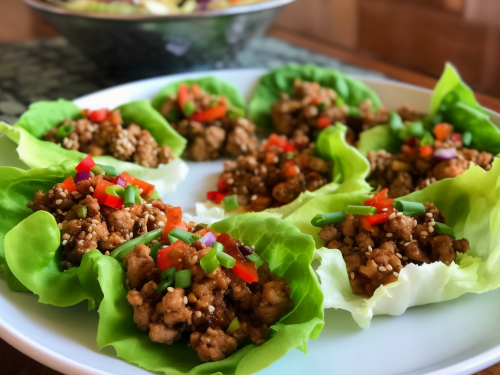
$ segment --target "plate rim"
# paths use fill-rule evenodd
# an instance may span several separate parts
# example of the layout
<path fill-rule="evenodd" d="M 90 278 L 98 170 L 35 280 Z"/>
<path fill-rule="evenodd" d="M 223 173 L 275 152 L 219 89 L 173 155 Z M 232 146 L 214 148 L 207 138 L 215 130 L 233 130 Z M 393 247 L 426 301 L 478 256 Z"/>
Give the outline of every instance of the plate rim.
<path fill-rule="evenodd" d="M 30 337 L 10 326 L 0 316 L 0 337 L 10 345 L 24 354 L 38 362 L 48 367 L 65 374 L 80 375 L 114 375 L 113 373 L 102 371 L 78 361 L 70 359 L 33 341 Z M 97 94 L 103 94 L 107 92 L 122 89 L 127 86 L 140 85 L 147 85 L 157 81 L 167 80 L 182 79 L 211 75 L 244 74 L 262 75 L 270 71 L 270 69 L 260 68 L 240 69 L 232 69 L 210 70 L 160 76 L 128 82 L 93 92 L 71 100 L 77 104 Z M 475 373 L 500 362 L 500 343 L 490 349 L 466 359 L 424 374 L 429 375 L 447 375 L 451 374 L 462 375 Z M 364 82 L 388 84 L 428 93 L 433 91 L 424 87 L 395 80 L 389 77 L 374 77 L 352 74 L 347 74 Z M 485 107 L 489 113 L 497 117 L 497 122 L 500 117 L 499 113 Z M 148 100 L 153 98 L 144 98 Z M 0 278 L 5 281 L 4 277 Z"/>

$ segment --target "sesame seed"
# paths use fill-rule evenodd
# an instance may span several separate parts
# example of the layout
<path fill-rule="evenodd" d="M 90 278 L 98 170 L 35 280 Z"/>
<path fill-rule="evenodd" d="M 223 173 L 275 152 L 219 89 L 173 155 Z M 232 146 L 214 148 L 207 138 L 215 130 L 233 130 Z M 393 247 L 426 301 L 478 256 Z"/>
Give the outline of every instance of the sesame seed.
<path fill-rule="evenodd" d="M 394 235 L 392 233 L 388 233 L 387 232 L 386 237 L 391 237 Z"/>
<path fill-rule="evenodd" d="M 62 231 L 63 227 L 61 223 L 59 223 L 57 224 L 57 225 L 60 231 L 61 229 Z"/>
<path fill-rule="evenodd" d="M 79 194 L 79 192 L 78 191 L 74 191 L 70 194 L 74 196 L 75 196 Z"/>
<path fill-rule="evenodd" d="M 403 212 L 399 212 L 395 215 L 398 217 L 399 217 L 403 216 Z"/>
<path fill-rule="evenodd" d="M 257 195 L 253 195 L 251 198 L 252 202 L 253 201 L 257 199 Z"/>
<path fill-rule="evenodd" d="M 92 186 L 89 188 L 90 192 L 94 192 L 94 188 Z"/>
<path fill-rule="evenodd" d="M 393 268 L 389 263 L 386 267 L 386 268 L 388 271 L 392 271 Z"/>
<path fill-rule="evenodd" d="M 56 206 L 57 205 L 61 204 L 63 200 L 61 199 L 57 199 L 59 200 L 56 200 L 55 204 L 56 202 Z"/>
<path fill-rule="evenodd" d="M 129 237 L 131 240 L 134 236 L 134 234 L 133 233 L 129 233 Z"/>
<path fill-rule="evenodd" d="M 109 256 L 110 254 L 111 253 L 107 250 L 104 254 L 104 255 Z"/>
<path fill-rule="evenodd" d="M 373 248 L 370 246 L 368 246 L 368 251 L 371 252 L 373 251 Z"/>
<path fill-rule="evenodd" d="M 414 236 L 410 235 L 410 241 L 413 241 L 413 237 Z"/>
<path fill-rule="evenodd" d="M 89 232 L 92 232 L 92 228 L 93 230 L 92 226 L 89 226 L 88 229 Z"/>
<path fill-rule="evenodd" d="M 169 292 L 173 292 L 174 290 L 174 288 L 172 287 L 168 287 L 167 290 Z"/>
<path fill-rule="evenodd" d="M 403 256 L 402 259 L 404 260 L 408 260 L 408 257 L 407 256 Z"/>
<path fill-rule="evenodd" d="M 227 183 L 227 184 L 231 185 L 234 184 L 234 179 L 231 178 L 226 181 Z"/>
<path fill-rule="evenodd" d="M 383 272 L 387 271 L 385 267 L 383 266 L 381 266 L 377 269 L 381 272 Z"/>
<path fill-rule="evenodd" d="M 61 191 L 60 196 L 64 198 L 66 197 L 66 194 L 63 192 L 62 193 Z"/>
<path fill-rule="evenodd" d="M 187 296 L 184 296 L 184 304 L 187 304 L 188 303 L 188 299 Z"/>
<path fill-rule="evenodd" d="M 383 209 L 381 210 L 385 212 L 389 210 L 387 208 L 383 208 L 385 209 Z"/>
<path fill-rule="evenodd" d="M 208 309 L 210 313 L 213 313 L 215 310 L 215 308 L 211 305 L 209 305 Z"/>
<path fill-rule="evenodd" d="M 197 317 L 198 318 L 202 316 L 202 315 L 201 311 L 196 311 L 195 313 L 195 317 Z"/>
<path fill-rule="evenodd" d="M 421 230 L 420 235 L 424 237 L 428 236 L 428 232 L 426 231 L 422 231 Z"/>
<path fill-rule="evenodd" d="M 91 240 L 92 238 L 92 234 L 90 233 L 88 233 L 86 237 L 87 240 Z"/>
<path fill-rule="evenodd" d="M 141 189 L 143 188 L 139 189 L 139 193 L 142 194 L 143 193 L 143 189 Z"/>
<path fill-rule="evenodd" d="M 407 242 L 403 245 L 406 246 L 407 246 L 411 243 L 409 242 Z"/>
<path fill-rule="evenodd" d="M 428 230 L 429 233 L 433 233 L 434 231 L 434 229 L 431 225 L 430 227 L 429 225 Z"/>
<path fill-rule="evenodd" d="M 393 275 L 396 277 L 399 277 L 399 273 L 395 271 L 394 273 L 393 271 Z"/>
<path fill-rule="evenodd" d="M 436 223 L 433 221 L 431 222 L 429 222 L 428 225 L 431 226 L 435 226 Z"/>
<path fill-rule="evenodd" d="M 58 209 L 56 211 L 58 214 L 62 214 L 62 211 L 59 209 Z"/>
<path fill-rule="evenodd" d="M 158 226 L 163 227 L 165 225 L 163 221 L 159 221 L 158 224 Z"/>
<path fill-rule="evenodd" d="M 402 257 L 403 256 L 399 253 L 396 253 L 396 256 L 401 259 Z"/>
<path fill-rule="evenodd" d="M 426 216 L 430 218 L 434 217 L 433 216 L 432 213 L 428 212 L 427 214 L 426 212 Z"/>
<path fill-rule="evenodd" d="M 352 272 L 350 273 L 350 277 L 352 280 L 356 277 L 355 276 L 354 272 Z"/>
<path fill-rule="evenodd" d="M 390 218 L 391 220 L 396 218 L 396 214 L 394 213 L 393 213 L 389 216 L 389 220 Z"/>
<path fill-rule="evenodd" d="M 67 244 L 67 240 L 63 240 L 62 243 L 63 247 L 64 246 Z"/>
<path fill-rule="evenodd" d="M 414 226 L 415 228 L 418 224 L 417 220 L 414 220 Z"/>

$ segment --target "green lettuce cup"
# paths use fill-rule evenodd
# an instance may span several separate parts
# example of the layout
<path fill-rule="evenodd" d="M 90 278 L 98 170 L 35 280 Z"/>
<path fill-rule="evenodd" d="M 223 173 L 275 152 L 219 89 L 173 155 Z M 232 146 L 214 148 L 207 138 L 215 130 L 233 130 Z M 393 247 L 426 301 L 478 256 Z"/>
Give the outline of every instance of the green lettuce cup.
<path fill-rule="evenodd" d="M 370 299 L 353 293 L 350 284 L 345 262 L 340 250 L 324 248 L 323 242 L 318 236 L 319 228 L 313 226 L 310 221 L 316 214 L 340 211 L 345 210 L 348 205 L 361 205 L 368 196 L 369 191 L 328 197 L 321 197 L 311 201 L 286 219 L 305 233 L 313 235 L 318 249 L 315 255 L 322 262 L 317 271 L 325 298 L 324 307 L 329 308 L 339 308 L 349 311 L 357 323 L 364 328 L 368 328 L 374 315 L 401 315 L 409 307 L 454 299 L 466 293 L 481 293 L 498 288 L 500 284 L 500 275 L 497 271 L 500 266 L 500 187 L 499 183 L 500 171 L 500 164 L 497 159 L 488 173 L 479 167 L 472 167 L 462 175 L 437 182 L 422 190 L 401 198 L 401 200 L 424 203 L 431 202 L 443 213 L 449 226 L 453 228 L 456 238 L 467 238 L 470 243 L 470 250 L 465 253 L 458 253 L 455 261 L 449 267 L 440 262 L 419 265 L 409 264 L 401 270 L 397 281 L 377 288 Z"/>
<path fill-rule="evenodd" d="M 260 346 L 248 344 L 241 347 L 232 355 L 221 361 L 201 364 L 194 350 L 187 346 L 187 340 L 182 340 L 172 345 L 165 345 L 153 343 L 146 332 L 139 330 L 133 320 L 133 309 L 127 300 L 127 290 L 125 286 L 125 273 L 117 262 L 113 263 L 109 262 L 102 267 L 97 259 L 98 280 L 104 295 L 98 311 L 100 315 L 97 340 L 99 348 L 112 346 L 120 358 L 151 371 L 169 374 L 251 374 L 261 370 L 280 358 L 295 347 L 306 353 L 308 339 L 317 338 L 323 326 L 322 294 L 318 286 L 316 277 L 310 265 L 314 249 L 314 243 L 310 236 L 302 234 L 293 226 L 267 213 L 240 215 L 217 222 L 211 226 L 215 231 L 228 234 L 249 246 L 255 246 L 257 254 L 268 262 L 272 273 L 284 278 L 292 289 L 291 297 L 295 307 L 272 328 L 273 337 Z"/>
<path fill-rule="evenodd" d="M 252 120 L 258 125 L 264 127 L 272 128 L 273 124 L 271 114 L 271 106 L 280 100 L 280 96 L 283 92 L 293 97 L 294 91 L 294 80 L 299 79 L 306 81 L 316 82 L 324 87 L 334 89 L 340 98 L 349 106 L 357 106 L 368 99 L 372 101 L 372 109 L 376 109 L 381 105 L 381 101 L 376 93 L 362 82 L 339 71 L 321 67 L 311 64 L 302 65 L 292 64 L 288 64 L 263 76 L 256 88 L 249 105 L 249 113 Z"/>
<path fill-rule="evenodd" d="M 20 160 L 31 168 L 45 168 L 53 165 L 57 165 L 64 161 L 75 164 L 84 158 L 85 154 L 78 151 L 67 150 L 54 143 L 42 140 L 42 136 L 53 127 L 59 125 L 66 119 L 76 120 L 81 117 L 81 109 L 69 101 L 60 100 L 52 102 L 39 102 L 31 105 L 29 109 L 13 127 L 0 122 L 0 131 L 17 144 L 17 150 Z M 149 131 L 159 146 L 169 146 L 176 158 L 167 164 L 162 164 L 157 168 L 149 168 L 130 162 L 122 161 L 110 156 L 99 156 L 94 158 L 97 163 L 116 167 L 119 171 L 125 171 L 141 179 L 149 181 L 157 186 L 159 193 L 163 195 L 173 192 L 178 184 L 184 180 L 188 170 L 187 165 L 179 158 L 185 148 L 186 140 L 173 130 L 166 120 L 154 110 L 148 101 L 135 101 L 118 107 L 121 113 L 124 123 L 134 123 Z"/>

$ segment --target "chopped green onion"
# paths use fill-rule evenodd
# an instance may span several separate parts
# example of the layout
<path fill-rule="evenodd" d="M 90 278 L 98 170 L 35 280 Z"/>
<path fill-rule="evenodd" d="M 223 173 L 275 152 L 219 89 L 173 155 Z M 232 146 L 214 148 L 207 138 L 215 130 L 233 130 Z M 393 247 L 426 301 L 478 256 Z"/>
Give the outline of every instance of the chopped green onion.
<path fill-rule="evenodd" d="M 182 109 L 184 113 L 187 117 L 192 116 L 195 112 L 196 109 L 194 101 L 190 100 L 191 101 L 186 102 L 183 107 Z"/>
<path fill-rule="evenodd" d="M 357 107 L 353 106 L 349 106 L 349 111 L 348 115 L 355 118 L 360 118 L 361 116 L 361 110 Z"/>
<path fill-rule="evenodd" d="M 418 202 L 400 201 L 395 201 L 394 207 L 400 212 L 407 216 L 419 216 L 424 214 L 425 212 L 425 208 L 423 204 Z"/>
<path fill-rule="evenodd" d="M 411 123 L 408 128 L 408 132 L 410 136 L 416 137 L 419 138 L 423 137 L 425 130 L 422 122 L 418 121 Z"/>
<path fill-rule="evenodd" d="M 345 104 L 345 100 L 342 97 L 338 96 L 335 100 L 335 105 L 338 106 L 343 106 Z"/>
<path fill-rule="evenodd" d="M 218 252 L 217 255 L 217 259 L 220 263 L 223 266 L 229 269 L 231 269 L 235 266 L 236 262 L 236 259 L 228 254 L 223 252 Z"/>
<path fill-rule="evenodd" d="M 158 241 L 151 246 L 151 250 L 150 255 L 156 262 L 157 255 L 159 250 L 160 250 L 162 246 Z"/>
<path fill-rule="evenodd" d="M 471 133 L 467 131 L 462 134 L 462 141 L 464 145 L 468 147 L 471 144 L 472 140 L 472 133 Z"/>
<path fill-rule="evenodd" d="M 218 267 L 220 263 L 217 259 L 217 252 L 216 250 L 213 246 L 208 253 L 200 259 L 200 264 L 202 268 L 206 274 L 210 274 L 212 272 Z"/>
<path fill-rule="evenodd" d="M 91 170 L 93 174 L 97 176 L 98 175 L 105 175 L 105 172 L 97 163 Z"/>
<path fill-rule="evenodd" d="M 112 185 L 114 186 L 110 186 L 106 187 L 106 191 L 105 189 L 106 194 L 112 195 L 116 197 L 120 197 L 123 198 L 125 193 L 125 189 L 122 186 L 118 185 Z"/>
<path fill-rule="evenodd" d="M 311 221 L 312 226 L 321 227 L 330 224 L 336 223 L 340 223 L 344 221 L 346 216 L 345 212 L 341 211 L 342 212 L 336 212 L 316 215 Z"/>
<path fill-rule="evenodd" d="M 438 124 L 443 122 L 443 116 L 440 114 L 436 114 L 431 118 L 431 122 L 433 126 L 431 127 L 433 127 Z M 443 103 L 442 104 L 443 106 Z"/>
<path fill-rule="evenodd" d="M 152 195 L 149 200 L 155 200 L 160 198 L 160 196 L 157 190 L 155 189 Z"/>
<path fill-rule="evenodd" d="M 291 151 L 286 153 L 286 157 L 289 161 L 290 160 L 294 159 L 295 155 L 295 153 Z"/>
<path fill-rule="evenodd" d="M 245 110 L 237 107 L 233 107 L 229 109 L 228 114 L 229 118 L 234 119 L 232 120 L 237 120 L 238 118 L 242 118 L 246 116 Z"/>
<path fill-rule="evenodd" d="M 238 204 L 237 195 L 229 195 L 231 196 L 227 196 L 223 199 L 223 203 L 226 211 L 229 211 L 237 209 L 239 205 Z"/>
<path fill-rule="evenodd" d="M 220 253 L 223 252 L 224 248 L 224 247 L 221 243 L 217 242 L 214 242 L 212 246 L 212 248 L 214 248 L 216 252 L 216 253 Z"/>
<path fill-rule="evenodd" d="M 389 119 L 388 123 L 390 132 L 395 135 L 399 133 L 404 127 L 402 119 L 398 113 L 393 111 L 389 114 Z"/>
<path fill-rule="evenodd" d="M 453 238 L 455 238 L 454 232 L 453 228 L 452 228 L 447 225 L 443 223 L 437 222 L 436 221 L 434 227 L 437 233 L 441 235 L 447 235 Z"/>
<path fill-rule="evenodd" d="M 97 165 L 104 170 L 105 174 L 111 176 L 118 176 L 119 174 L 117 170 L 114 166 L 110 166 L 99 164 L 95 164 Z"/>
<path fill-rule="evenodd" d="M 231 335 L 239 329 L 240 329 L 240 323 L 238 318 L 236 317 L 235 317 L 230 324 L 226 332 L 227 335 Z"/>
<path fill-rule="evenodd" d="M 200 223 L 195 226 L 193 231 L 196 232 L 197 232 L 203 229 L 205 229 L 209 226 L 206 224 Z"/>
<path fill-rule="evenodd" d="M 326 103 L 323 102 L 321 103 L 317 106 L 320 111 L 323 111 L 326 107 Z"/>
<path fill-rule="evenodd" d="M 159 239 L 162 233 L 163 228 L 158 228 L 139 237 L 137 237 L 127 242 L 113 250 L 110 255 L 119 261 L 122 261 L 124 256 L 135 248 L 136 245 L 141 244 L 147 244 L 155 240 Z"/>
<path fill-rule="evenodd" d="M 75 131 L 75 127 L 74 126 L 70 124 L 60 126 L 57 130 L 55 135 L 57 139 L 62 139 L 68 136 Z"/>
<path fill-rule="evenodd" d="M 142 201 L 141 195 L 140 194 L 139 189 L 137 185 L 132 185 L 132 187 L 134 190 L 134 197 L 135 203 L 141 203 Z"/>
<path fill-rule="evenodd" d="M 125 207 L 129 207 L 133 206 L 136 202 L 136 192 L 133 186 L 127 186 L 126 188 L 125 186 L 123 198 L 124 198 L 124 205 Z"/>
<path fill-rule="evenodd" d="M 83 205 L 76 205 L 71 208 L 75 211 L 79 218 L 84 219 L 86 219 L 87 215 L 87 207 Z"/>
<path fill-rule="evenodd" d="M 170 122 L 175 123 L 181 120 L 183 116 L 181 111 L 177 109 L 172 109 L 167 113 L 166 118 L 168 122 Z"/>
<path fill-rule="evenodd" d="M 369 206 L 352 205 L 348 205 L 346 209 L 346 213 L 354 215 L 373 215 L 375 214 L 377 210 L 375 207 Z"/>
<path fill-rule="evenodd" d="M 169 279 L 161 281 L 156 290 L 157 293 L 161 293 L 162 292 L 169 287 L 173 285 L 174 281 L 174 278 L 170 278 L 172 279 Z"/>
<path fill-rule="evenodd" d="M 175 275 L 175 287 L 178 288 L 187 288 L 191 286 L 191 270 L 189 269 L 183 269 L 185 270 L 178 271 Z"/>
<path fill-rule="evenodd" d="M 162 272 L 161 276 L 161 280 L 167 280 L 174 277 L 176 273 L 176 267 L 174 266 Z"/>
<path fill-rule="evenodd" d="M 256 252 L 253 252 L 253 253 L 247 256 L 246 255 L 246 259 L 250 260 L 251 261 L 255 264 L 256 268 L 259 268 L 264 262 Z"/>
<path fill-rule="evenodd" d="M 178 240 L 180 240 L 188 244 L 191 244 L 192 233 L 188 232 L 185 231 L 179 228 L 174 228 L 169 234 L 168 236 L 171 244 L 172 244 Z"/>
<path fill-rule="evenodd" d="M 192 243 L 200 240 L 203 236 L 199 236 L 199 235 L 192 234 L 191 239 L 191 241 Z"/>
<path fill-rule="evenodd" d="M 430 132 L 429 131 L 425 131 L 423 136 L 420 141 L 420 146 L 429 145 L 429 146 L 433 146 L 434 142 L 434 138 Z"/>
<path fill-rule="evenodd" d="M 212 96 L 210 104 L 210 107 L 213 107 L 219 104 L 220 102 L 220 97 L 218 96 Z"/>

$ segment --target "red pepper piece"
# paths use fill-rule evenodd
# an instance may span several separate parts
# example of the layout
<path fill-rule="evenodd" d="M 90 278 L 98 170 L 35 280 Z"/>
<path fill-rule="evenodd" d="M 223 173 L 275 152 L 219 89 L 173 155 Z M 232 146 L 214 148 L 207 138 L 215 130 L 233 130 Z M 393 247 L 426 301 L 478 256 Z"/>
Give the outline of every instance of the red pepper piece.
<path fill-rule="evenodd" d="M 394 199 L 391 199 L 387 197 L 388 193 L 388 188 L 385 188 L 371 198 L 367 199 L 364 203 L 365 206 L 372 206 L 377 208 L 377 213 L 383 212 L 382 210 L 386 208 L 387 208 L 389 212 L 393 207 L 394 203 Z"/>
<path fill-rule="evenodd" d="M 388 211 L 380 213 L 375 215 L 365 216 L 368 223 L 373 226 L 373 225 L 377 225 L 382 224 L 388 221 L 389 217 L 393 212 L 395 210 L 388 210 Z"/>
<path fill-rule="evenodd" d="M 109 113 L 109 110 L 106 108 L 101 109 L 92 111 L 91 110 L 89 117 L 92 122 L 101 122 L 105 121 L 108 117 Z"/>
<path fill-rule="evenodd" d="M 420 156 L 424 157 L 428 157 L 433 155 L 433 151 L 434 151 L 433 147 L 429 145 L 425 145 L 420 147 Z"/>
<path fill-rule="evenodd" d="M 86 172 L 91 171 L 91 170 L 96 164 L 93 160 L 91 156 L 92 155 L 87 155 L 75 168 L 76 171 L 79 172 Z"/>
<path fill-rule="evenodd" d="M 213 201 L 216 199 L 217 195 L 220 192 L 216 191 L 211 191 L 207 192 L 207 199 Z"/>
<path fill-rule="evenodd" d="M 284 147 L 284 151 L 287 152 L 291 152 L 295 151 L 295 147 L 289 143 L 287 143 Z"/>
<path fill-rule="evenodd" d="M 418 146 L 420 143 L 419 139 L 416 137 L 412 137 L 410 138 L 403 144 L 409 146 L 410 148 L 414 148 Z"/>
<path fill-rule="evenodd" d="M 97 184 L 94 190 L 93 197 L 95 199 L 97 199 L 100 204 L 105 204 L 106 199 L 108 195 L 106 192 L 106 188 L 109 186 L 113 186 L 114 184 L 110 182 L 103 179 L 100 179 Z"/>
<path fill-rule="evenodd" d="M 104 204 L 108 206 L 116 209 L 120 209 L 123 207 L 124 203 L 124 199 L 122 198 L 118 197 L 108 194 L 105 199 Z"/>
<path fill-rule="evenodd" d="M 189 118 L 193 121 L 199 122 L 201 123 L 213 121 L 221 118 L 225 116 L 227 112 L 227 107 L 223 105 L 219 104 L 213 107 L 212 107 L 200 112 L 195 113 Z"/>
<path fill-rule="evenodd" d="M 228 186 L 225 180 L 221 177 L 219 180 L 218 186 L 219 192 L 225 193 L 227 190 Z"/>
<path fill-rule="evenodd" d="M 232 269 L 232 272 L 237 276 L 244 280 L 246 282 L 250 284 L 258 281 L 258 275 L 256 265 L 252 262 L 247 260 L 243 262 L 237 261 L 235 265 Z"/>
<path fill-rule="evenodd" d="M 145 199 L 149 199 L 153 193 L 155 188 L 155 185 L 150 184 L 135 177 L 131 175 L 126 172 L 122 172 L 119 177 L 125 181 L 127 183 L 128 183 L 133 186 L 135 185 L 138 186 L 138 190 L 142 189 L 141 197 Z"/>
<path fill-rule="evenodd" d="M 183 83 L 179 85 L 178 89 L 178 93 L 177 97 L 179 106 L 182 109 L 187 102 L 191 100 L 191 96 L 189 91 L 189 87 L 188 85 Z"/>
<path fill-rule="evenodd" d="M 289 143 L 283 138 L 276 134 L 271 134 L 271 135 L 268 139 L 264 150 L 268 150 L 274 147 L 282 150 L 288 152 L 294 151 L 295 150 L 294 146 Z"/>
<path fill-rule="evenodd" d="M 270 152 L 266 152 L 265 161 L 268 164 L 275 164 L 276 156 L 274 153 Z"/>
<path fill-rule="evenodd" d="M 157 263 L 159 268 L 164 271 L 180 263 L 179 258 L 175 259 L 168 254 L 175 249 L 182 250 L 180 251 L 184 252 L 190 247 L 186 243 L 180 240 L 178 240 L 166 248 L 160 250 L 157 255 Z"/>
<path fill-rule="evenodd" d="M 435 135 L 437 140 L 441 141 L 445 141 L 447 137 L 451 136 L 453 132 L 453 126 L 447 123 L 440 123 L 435 126 L 433 130 L 434 135 Z"/>
<path fill-rule="evenodd" d="M 182 229 L 187 231 L 187 227 L 186 223 L 182 219 L 182 211 L 181 207 L 170 207 L 167 212 L 167 221 L 165 225 L 162 233 L 162 237 L 164 240 L 168 239 L 168 235 L 173 229 L 178 228 Z"/>
<path fill-rule="evenodd" d="M 226 196 L 227 195 L 219 192 L 218 191 L 214 200 L 215 203 L 217 204 L 221 204 L 222 201 Z"/>
<path fill-rule="evenodd" d="M 318 129 L 323 129 L 331 125 L 331 121 L 329 117 L 324 116 L 319 118 L 318 119 L 317 125 Z"/>
<path fill-rule="evenodd" d="M 370 232 L 374 230 L 375 228 L 368 222 L 367 217 L 369 216 L 360 216 L 360 221 L 363 228 Z"/>
<path fill-rule="evenodd" d="M 123 124 L 123 120 L 121 114 L 119 110 L 115 110 L 111 112 L 110 112 L 107 119 L 111 124 L 116 126 L 122 124 Z"/>
<path fill-rule="evenodd" d="M 68 193 L 73 193 L 71 192 L 77 191 L 77 188 L 74 181 L 72 177 L 68 177 L 61 185 L 61 188 L 68 191 Z"/>

